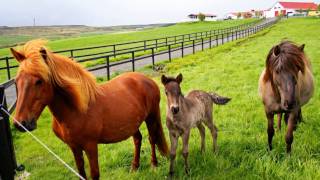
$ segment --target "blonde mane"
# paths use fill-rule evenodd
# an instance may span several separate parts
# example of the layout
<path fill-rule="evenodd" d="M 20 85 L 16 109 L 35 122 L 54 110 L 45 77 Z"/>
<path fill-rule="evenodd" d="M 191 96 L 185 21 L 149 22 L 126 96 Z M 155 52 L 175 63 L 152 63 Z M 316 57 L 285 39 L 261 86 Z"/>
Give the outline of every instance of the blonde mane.
<path fill-rule="evenodd" d="M 18 76 L 22 72 L 29 73 L 34 75 L 39 76 L 45 81 L 52 84 L 53 88 L 59 91 L 63 91 L 63 94 L 66 94 L 69 99 L 74 107 L 80 112 L 84 113 L 88 110 L 89 103 L 95 102 L 98 93 L 99 95 L 100 89 L 96 81 L 94 76 L 86 70 L 79 64 L 67 57 L 61 55 L 55 54 L 45 48 L 45 47 L 46 41 L 40 39 L 34 40 L 28 42 L 23 46 L 19 52 L 27 58 L 21 62 L 18 72 Z M 46 49 L 47 54 L 47 58 L 46 60 L 42 58 L 40 51 L 41 47 Z"/>

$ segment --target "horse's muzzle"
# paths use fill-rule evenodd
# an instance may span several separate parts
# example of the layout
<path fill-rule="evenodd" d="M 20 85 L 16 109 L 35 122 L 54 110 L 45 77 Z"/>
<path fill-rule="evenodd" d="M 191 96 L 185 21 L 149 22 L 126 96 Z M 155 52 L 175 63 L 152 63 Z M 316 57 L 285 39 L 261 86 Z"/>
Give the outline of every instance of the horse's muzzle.
<path fill-rule="evenodd" d="M 36 120 L 34 119 L 30 120 L 24 120 L 19 123 L 21 124 L 19 124 L 16 122 L 14 122 L 14 124 L 15 128 L 19 130 L 21 132 L 26 132 L 25 128 L 26 129 L 29 131 L 32 131 L 37 128 Z"/>

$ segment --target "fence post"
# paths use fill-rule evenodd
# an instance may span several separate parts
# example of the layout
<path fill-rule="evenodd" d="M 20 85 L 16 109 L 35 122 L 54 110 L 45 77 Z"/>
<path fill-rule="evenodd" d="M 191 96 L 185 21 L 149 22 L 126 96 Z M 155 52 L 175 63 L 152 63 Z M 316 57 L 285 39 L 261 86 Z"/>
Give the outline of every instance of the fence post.
<path fill-rule="evenodd" d="M 171 63 L 171 45 L 169 43 L 168 52 L 169 56 L 169 60 Z"/>
<path fill-rule="evenodd" d="M 7 180 L 14 180 L 15 170 L 17 167 L 12 139 L 12 135 L 10 130 L 9 117 L 5 113 L 0 110 L 0 157 L 1 161 L 0 166 L 0 179 Z M 5 96 L 5 89 L 4 87 L 0 87 L 0 98 L 1 100 L 0 102 L 4 109 L 7 110 L 7 106 Z"/>
<path fill-rule="evenodd" d="M 212 37 L 210 35 L 209 40 L 209 48 L 213 47 L 212 46 Z"/>
<path fill-rule="evenodd" d="M 224 34 L 222 32 L 222 44 L 224 44 Z"/>
<path fill-rule="evenodd" d="M 195 40 L 193 40 L 193 54 L 195 54 Z"/>
<path fill-rule="evenodd" d="M 157 51 L 158 47 L 158 39 L 155 40 L 156 44 L 155 46 Z"/>
<path fill-rule="evenodd" d="M 116 45 L 114 43 L 113 48 L 113 53 L 115 59 L 116 57 Z"/>
<path fill-rule="evenodd" d="M 201 38 L 202 52 L 204 49 L 204 41 L 202 37 Z"/>
<path fill-rule="evenodd" d="M 168 37 L 166 37 L 166 41 L 164 42 L 166 42 L 165 44 L 167 47 L 168 43 Z"/>
<path fill-rule="evenodd" d="M 134 64 L 135 59 L 134 55 L 134 51 L 132 51 L 132 69 L 134 73 L 135 69 L 135 62 Z"/>
<path fill-rule="evenodd" d="M 7 57 L 5 58 L 6 62 L 7 74 L 8 80 L 12 79 L 11 78 L 10 69 L 9 58 Z"/>
<path fill-rule="evenodd" d="M 106 59 L 106 64 L 107 68 L 106 66 L 107 70 L 107 79 L 110 80 L 110 69 L 109 64 L 110 64 L 109 60 L 109 56 L 107 56 Z"/>
<path fill-rule="evenodd" d="M 181 53 L 183 54 L 181 54 L 183 58 L 184 56 L 184 42 L 182 40 L 181 47 Z"/>
<path fill-rule="evenodd" d="M 70 55 L 72 59 L 74 55 L 73 54 L 73 50 L 70 50 Z"/>
<path fill-rule="evenodd" d="M 154 49 L 152 46 L 152 66 L 154 71 L 155 67 L 154 69 L 155 64 L 155 60 Z"/>
<path fill-rule="evenodd" d="M 219 42 L 218 36 L 217 34 L 215 40 L 216 38 L 216 48 L 219 44 L 218 40 Z"/>
<path fill-rule="evenodd" d="M 146 51 L 146 40 L 144 40 L 144 51 Z"/>

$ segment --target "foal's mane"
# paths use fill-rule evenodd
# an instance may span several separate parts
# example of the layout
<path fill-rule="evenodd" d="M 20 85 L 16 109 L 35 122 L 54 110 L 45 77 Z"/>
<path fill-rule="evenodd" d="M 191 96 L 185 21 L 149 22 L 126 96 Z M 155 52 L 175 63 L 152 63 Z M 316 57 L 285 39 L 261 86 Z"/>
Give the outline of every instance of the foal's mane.
<path fill-rule="evenodd" d="M 33 40 L 26 43 L 19 52 L 26 57 L 21 63 L 18 71 L 18 75 L 22 72 L 29 73 L 38 76 L 48 83 L 51 83 L 54 89 L 64 96 L 64 98 L 72 104 L 78 111 L 83 113 L 87 111 L 90 102 L 95 102 L 97 94 L 100 94 L 100 89 L 96 82 L 95 77 L 90 73 L 86 70 L 79 64 L 67 57 L 53 53 L 45 48 L 46 41 L 39 39 L 37 40 Z M 45 49 L 47 53 L 47 58 L 43 60 L 40 50 Z"/>

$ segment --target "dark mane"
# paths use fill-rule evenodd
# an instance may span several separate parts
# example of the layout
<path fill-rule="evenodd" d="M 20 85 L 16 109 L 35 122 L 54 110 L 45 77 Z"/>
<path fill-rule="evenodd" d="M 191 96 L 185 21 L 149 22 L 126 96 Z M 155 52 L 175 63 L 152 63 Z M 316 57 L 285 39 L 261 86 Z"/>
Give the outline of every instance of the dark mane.
<path fill-rule="evenodd" d="M 275 72 L 280 72 L 284 71 L 289 73 L 297 77 L 299 70 L 303 73 L 305 72 L 305 65 L 306 67 L 305 60 L 305 56 L 303 50 L 304 44 L 301 48 L 292 42 L 288 41 L 284 41 L 280 43 L 280 44 L 273 47 L 270 50 L 266 60 L 266 70 L 265 74 L 264 79 L 265 82 L 270 81 L 272 82 L 272 74 Z"/>

